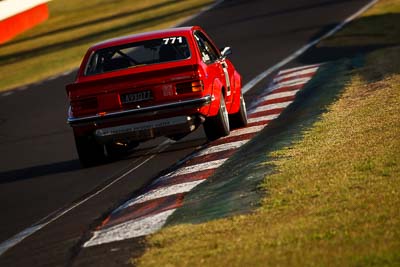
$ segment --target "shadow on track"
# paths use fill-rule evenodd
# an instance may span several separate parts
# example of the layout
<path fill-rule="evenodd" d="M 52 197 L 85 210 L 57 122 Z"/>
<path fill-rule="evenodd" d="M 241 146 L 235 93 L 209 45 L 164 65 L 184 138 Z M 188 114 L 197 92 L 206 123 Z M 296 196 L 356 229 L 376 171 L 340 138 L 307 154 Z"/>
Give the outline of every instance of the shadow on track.
<path fill-rule="evenodd" d="M 0 172 L 0 184 L 8 183 L 40 177 L 54 174 L 71 172 L 81 170 L 82 168 L 78 159 L 71 159 L 71 160 L 48 164 L 41 165 L 19 169 L 2 172 Z M 128 160 L 132 161 L 133 159 L 151 155 L 156 153 L 159 154 L 166 154 L 190 148 L 195 148 L 203 145 L 207 142 L 205 138 L 201 138 L 187 139 L 178 142 L 168 148 L 162 152 L 155 152 L 156 146 L 155 145 L 139 149 L 135 149 L 129 152 L 123 153 L 110 158 L 102 165 L 112 163 L 116 161 L 124 160 Z"/>
<path fill-rule="evenodd" d="M 7 183 L 15 182 L 16 181 L 30 179 L 43 176 L 59 173 L 69 172 L 81 169 L 80 166 L 79 160 L 70 160 L 67 161 L 37 166 L 3 172 L 0 173 L 0 184 Z"/>

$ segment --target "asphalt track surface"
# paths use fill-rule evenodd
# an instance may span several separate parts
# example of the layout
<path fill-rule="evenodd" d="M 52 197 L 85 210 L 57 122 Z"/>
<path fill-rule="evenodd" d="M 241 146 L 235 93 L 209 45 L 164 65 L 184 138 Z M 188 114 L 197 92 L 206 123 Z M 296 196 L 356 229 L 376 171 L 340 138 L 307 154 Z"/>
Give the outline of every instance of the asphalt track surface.
<path fill-rule="evenodd" d="M 111 210 L 123 201 L 137 192 L 161 172 L 189 154 L 206 141 L 201 128 L 179 142 L 171 143 L 161 138 L 143 144 L 132 154 L 120 160 L 89 169 L 81 169 L 76 154 L 72 132 L 66 122 L 67 101 L 64 86 L 75 78 L 73 72 L 5 94 L 0 94 L 0 230 L 0 243 L 4 242 L 24 230 L 37 223 L 52 222 L 9 249 L 0 256 L 0 266 L 54 266 L 75 265 L 74 259 L 79 249 L 82 236 Z M 243 77 L 243 84 L 317 37 L 322 35 L 354 13 L 369 2 L 365 0 L 324 0 L 267 0 L 230 0 L 223 3 L 187 22 L 186 25 L 200 25 L 209 33 L 220 47 L 231 46 L 234 51 L 231 59 Z M 121 265 L 132 252 L 140 254 L 140 250 L 128 242 L 116 249 L 108 249 L 110 262 L 97 263 L 93 255 L 89 261 L 78 261 L 83 265 L 103 266 Z M 308 53 L 307 57 L 292 61 L 289 65 L 308 64 L 316 63 L 324 60 L 320 55 Z M 251 102 L 268 82 L 268 77 L 245 95 L 246 102 Z M 59 217 L 55 217 L 78 202 L 77 207 Z M 119 178 L 119 180 L 100 192 L 103 187 Z"/>

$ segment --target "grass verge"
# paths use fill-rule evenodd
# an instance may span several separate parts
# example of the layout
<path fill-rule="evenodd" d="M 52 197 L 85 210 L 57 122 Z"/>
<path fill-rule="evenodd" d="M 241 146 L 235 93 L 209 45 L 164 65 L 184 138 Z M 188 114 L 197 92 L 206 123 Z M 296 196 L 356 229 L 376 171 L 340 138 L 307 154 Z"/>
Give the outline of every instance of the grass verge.
<path fill-rule="evenodd" d="M 28 31 L 9 42 L 0 46 L 0 91 L 8 90 L 24 84 L 35 82 L 56 74 L 73 69 L 78 67 L 85 52 L 90 45 L 108 38 L 135 33 L 171 27 L 210 4 L 213 0 L 187 0 L 183 1 L 169 0 L 138 0 L 134 1 L 126 0 L 113 1 L 103 0 L 87 0 L 83 2 L 78 0 L 63 1 L 59 0 L 49 2 L 50 17 L 47 21 Z"/>
<path fill-rule="evenodd" d="M 382 0 L 373 8 L 333 37 L 318 45 L 319 48 L 334 47 L 340 49 L 369 46 L 375 48 L 362 55 L 364 65 L 348 72 L 345 77 L 336 77 L 346 81 L 341 95 L 312 126 L 302 133 L 302 137 L 290 145 L 269 154 L 270 161 L 264 164 L 275 164 L 276 172 L 266 177 L 261 187 L 267 192 L 260 208 L 251 214 L 216 220 L 200 224 L 184 224 L 166 228 L 148 238 L 148 249 L 140 259 L 132 259 L 133 264 L 144 266 L 400 266 L 400 93 L 400 28 L 398 23 L 400 14 L 400 2 L 392 0 Z"/>

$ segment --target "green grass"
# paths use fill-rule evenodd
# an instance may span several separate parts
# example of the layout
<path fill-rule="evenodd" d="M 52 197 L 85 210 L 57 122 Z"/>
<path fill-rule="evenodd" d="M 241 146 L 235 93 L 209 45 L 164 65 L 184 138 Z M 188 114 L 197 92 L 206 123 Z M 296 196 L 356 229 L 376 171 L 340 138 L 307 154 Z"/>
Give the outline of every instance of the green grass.
<path fill-rule="evenodd" d="M 185 224 L 168 227 L 146 239 L 148 246 L 142 258 L 131 260 L 139 266 L 400 266 L 400 79 L 400 29 L 399 24 L 400 2 L 392 0 L 382 0 L 376 6 L 336 35 L 320 44 L 319 47 L 333 47 L 340 48 L 370 46 L 374 48 L 364 56 L 364 66 L 348 71 L 342 79 L 346 81 L 341 95 L 315 123 L 303 133 L 302 137 L 293 144 L 273 152 L 268 156 L 274 160 L 265 163 L 275 165 L 276 173 L 266 176 L 261 188 L 267 193 L 263 199 L 261 207 L 251 214 L 241 215 L 200 224 Z"/>
<path fill-rule="evenodd" d="M 187 0 L 183 1 L 167 0 L 137 0 L 133 1 L 127 0 L 110 1 L 104 0 L 88 0 L 84 1 L 74 0 L 67 1 L 56 0 L 49 2 L 50 16 L 49 20 L 28 31 L 7 43 L 0 46 L 0 91 L 11 89 L 21 85 L 34 82 L 65 71 L 73 69 L 78 67 L 83 56 L 89 46 L 102 40 L 118 36 L 147 31 L 171 27 L 177 24 L 213 2 L 212 0 Z"/>

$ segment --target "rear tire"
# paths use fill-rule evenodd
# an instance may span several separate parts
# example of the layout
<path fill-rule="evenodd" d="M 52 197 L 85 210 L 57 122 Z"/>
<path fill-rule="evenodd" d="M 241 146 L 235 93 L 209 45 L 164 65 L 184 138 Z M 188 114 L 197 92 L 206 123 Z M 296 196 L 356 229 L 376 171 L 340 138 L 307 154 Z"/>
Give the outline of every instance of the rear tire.
<path fill-rule="evenodd" d="M 75 141 L 78 154 L 80 162 L 82 167 L 87 168 L 85 167 L 90 167 L 98 165 L 104 162 L 106 157 L 104 149 L 104 145 L 98 144 L 95 139 L 91 136 L 79 136 L 75 135 Z"/>
<path fill-rule="evenodd" d="M 208 140 L 211 141 L 215 140 L 221 137 L 226 136 L 230 134 L 230 129 L 228 112 L 227 111 L 224 98 L 222 94 L 221 95 L 220 100 L 220 104 L 218 113 L 216 116 L 207 118 L 205 122 L 204 123 L 204 130 Z"/>
<path fill-rule="evenodd" d="M 242 93 L 240 93 L 240 107 L 238 112 L 234 114 L 230 115 L 230 124 L 233 130 L 234 129 L 239 128 L 246 127 L 248 123 L 247 116 L 246 106 Z"/>

